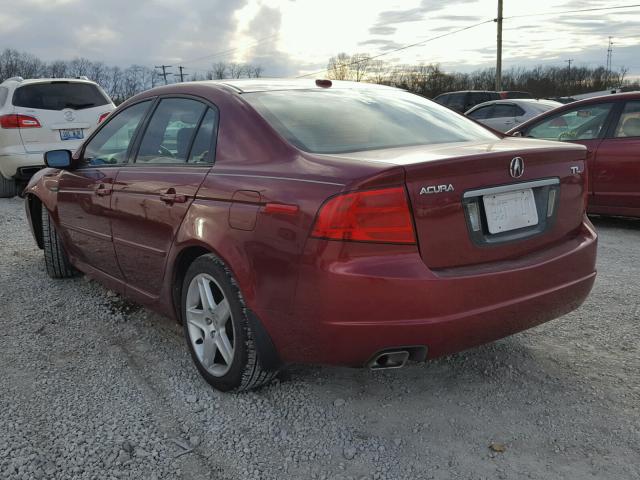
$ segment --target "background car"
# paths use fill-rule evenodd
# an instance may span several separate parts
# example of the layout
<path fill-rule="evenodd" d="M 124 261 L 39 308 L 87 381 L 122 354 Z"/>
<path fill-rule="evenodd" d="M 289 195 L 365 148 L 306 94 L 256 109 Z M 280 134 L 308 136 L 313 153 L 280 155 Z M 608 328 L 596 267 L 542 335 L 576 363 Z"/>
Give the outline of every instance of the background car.
<path fill-rule="evenodd" d="M 36 171 L 44 166 L 43 152 L 59 148 L 74 150 L 91 134 L 95 128 L 115 107 L 108 95 L 95 83 L 84 78 L 34 79 L 23 79 L 19 77 L 13 77 L 0 84 L 0 197 L 13 197 Z"/>
<path fill-rule="evenodd" d="M 520 99 L 512 100 L 496 100 L 480 104 L 465 112 L 465 115 L 498 131 L 505 132 L 518 125 L 540 114 L 563 105 L 561 103 L 548 100 Z"/>
<path fill-rule="evenodd" d="M 510 130 L 508 134 L 540 139 L 557 140 L 584 145 L 588 150 L 589 188 L 588 207 L 589 213 L 640 217 L 640 92 L 631 92 L 604 96 L 575 102 L 541 115 Z"/>
<path fill-rule="evenodd" d="M 463 113 L 478 104 L 493 100 L 497 100 L 501 98 L 500 93 L 493 91 L 483 91 L 470 90 L 466 91 L 460 91 L 444 93 L 432 99 L 436 102 L 446 106 L 451 109 L 461 113 Z"/>
<path fill-rule="evenodd" d="M 505 138 L 430 100 L 390 87 L 353 82 L 259 79 L 216 82 L 189 82 L 152 89 L 123 103 L 72 156 L 65 150 L 46 152 L 47 169 L 35 174 L 27 188 L 25 202 L 35 240 L 44 251 L 46 271 L 54 278 L 69 277 L 78 269 L 115 290 L 183 323 L 186 341 L 198 371 L 219 390 L 247 390 L 269 381 L 282 364 L 303 363 L 399 368 L 409 360 L 422 361 L 488 342 L 547 321 L 577 308 L 587 296 L 595 279 L 596 235 L 585 214 L 585 147 L 554 142 Z"/>

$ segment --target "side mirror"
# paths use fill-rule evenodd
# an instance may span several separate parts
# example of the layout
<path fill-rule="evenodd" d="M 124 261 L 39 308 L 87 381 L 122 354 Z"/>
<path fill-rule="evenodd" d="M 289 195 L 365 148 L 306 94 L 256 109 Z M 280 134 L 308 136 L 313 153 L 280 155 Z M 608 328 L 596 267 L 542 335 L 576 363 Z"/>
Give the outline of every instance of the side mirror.
<path fill-rule="evenodd" d="M 512 137 L 522 137 L 523 135 L 521 131 L 516 131 L 511 134 Z"/>
<path fill-rule="evenodd" d="M 72 153 L 68 150 L 54 150 L 45 152 L 44 157 L 45 166 L 53 168 L 63 169 L 71 167 L 72 163 Z"/>

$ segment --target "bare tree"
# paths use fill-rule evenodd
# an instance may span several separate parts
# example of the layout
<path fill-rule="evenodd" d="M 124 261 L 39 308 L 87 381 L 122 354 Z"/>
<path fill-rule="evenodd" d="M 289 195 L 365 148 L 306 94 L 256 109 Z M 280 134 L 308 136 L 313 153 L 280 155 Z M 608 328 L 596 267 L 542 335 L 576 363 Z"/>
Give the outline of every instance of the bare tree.
<path fill-rule="evenodd" d="M 222 62 L 217 62 L 217 63 L 213 65 L 212 78 L 213 79 L 222 79 L 226 78 L 226 74 L 228 69 L 228 65 L 226 63 Z"/>
<path fill-rule="evenodd" d="M 341 80 L 348 80 L 350 75 L 349 64 L 351 61 L 351 57 L 345 53 L 339 53 L 336 57 L 331 57 L 328 63 L 327 70 L 328 76 L 330 79 Z"/>

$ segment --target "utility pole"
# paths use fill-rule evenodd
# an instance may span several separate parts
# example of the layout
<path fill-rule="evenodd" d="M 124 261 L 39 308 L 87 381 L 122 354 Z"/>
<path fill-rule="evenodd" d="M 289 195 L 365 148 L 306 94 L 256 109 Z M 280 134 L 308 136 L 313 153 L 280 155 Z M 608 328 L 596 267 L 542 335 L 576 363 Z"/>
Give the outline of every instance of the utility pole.
<path fill-rule="evenodd" d="M 162 69 L 162 77 L 163 75 L 165 85 L 167 85 L 168 84 L 167 79 L 167 74 L 172 72 L 167 72 L 166 68 L 170 68 L 173 66 L 169 65 L 161 65 L 159 66 L 155 66 L 156 69 Z"/>
<path fill-rule="evenodd" d="M 609 88 L 610 86 L 610 82 L 612 67 L 612 53 L 613 47 L 612 36 L 609 36 L 609 41 L 607 53 L 607 57 L 606 78 L 606 87 Z"/>
<path fill-rule="evenodd" d="M 571 94 L 571 90 L 572 84 L 571 86 L 572 81 L 571 76 L 571 64 L 573 61 L 573 59 L 569 59 L 565 61 L 568 63 L 568 80 L 569 90 L 568 94 L 570 95 Z"/>
<path fill-rule="evenodd" d="M 181 77 L 180 78 L 180 82 L 184 82 L 184 76 L 189 74 L 184 74 L 183 71 L 186 68 L 182 66 L 178 66 L 179 72 L 181 73 L 173 75 Z"/>
<path fill-rule="evenodd" d="M 498 91 L 502 90 L 502 36 L 503 14 L 503 0 L 498 0 L 498 15 L 495 21 L 497 22 L 497 54 L 496 71 L 495 86 L 495 90 Z"/>

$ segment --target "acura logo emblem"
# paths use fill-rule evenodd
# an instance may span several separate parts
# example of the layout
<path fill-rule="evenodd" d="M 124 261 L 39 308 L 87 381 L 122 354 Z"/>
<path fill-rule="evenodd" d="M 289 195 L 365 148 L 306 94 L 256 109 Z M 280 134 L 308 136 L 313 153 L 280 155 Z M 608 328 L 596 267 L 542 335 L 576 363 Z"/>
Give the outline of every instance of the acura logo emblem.
<path fill-rule="evenodd" d="M 511 160 L 510 167 L 510 173 L 511 177 L 515 178 L 519 178 L 523 175 L 524 171 L 524 159 L 520 157 L 516 157 Z"/>

